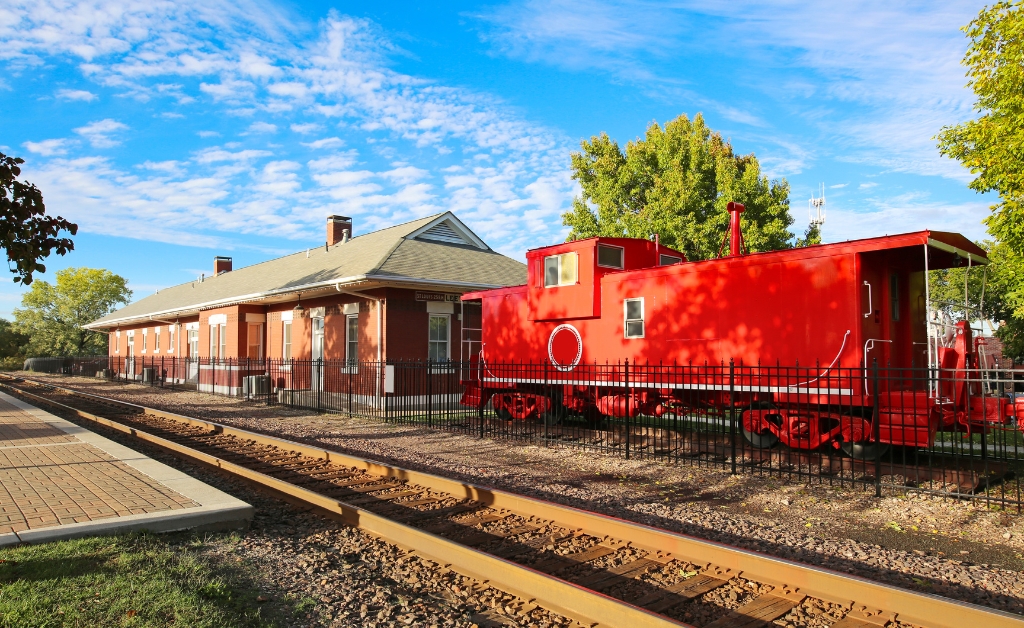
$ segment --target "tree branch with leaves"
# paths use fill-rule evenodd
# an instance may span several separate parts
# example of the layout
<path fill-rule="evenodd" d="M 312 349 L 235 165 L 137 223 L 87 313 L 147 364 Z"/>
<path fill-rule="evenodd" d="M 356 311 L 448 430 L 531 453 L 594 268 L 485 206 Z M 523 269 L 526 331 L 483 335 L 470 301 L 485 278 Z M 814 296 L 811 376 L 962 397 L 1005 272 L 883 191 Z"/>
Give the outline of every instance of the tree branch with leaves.
<path fill-rule="evenodd" d="M 41 191 L 34 184 L 17 180 L 21 173 L 20 165 L 24 163 L 23 159 L 0 154 L 0 246 L 6 251 L 14 282 L 28 285 L 32 283 L 34 272 L 46 272 L 42 260 L 54 252 L 62 256 L 75 248 L 69 237 L 60 237 L 62 232 L 69 232 L 72 236 L 77 234 L 78 226 L 62 218 L 47 215 Z"/>

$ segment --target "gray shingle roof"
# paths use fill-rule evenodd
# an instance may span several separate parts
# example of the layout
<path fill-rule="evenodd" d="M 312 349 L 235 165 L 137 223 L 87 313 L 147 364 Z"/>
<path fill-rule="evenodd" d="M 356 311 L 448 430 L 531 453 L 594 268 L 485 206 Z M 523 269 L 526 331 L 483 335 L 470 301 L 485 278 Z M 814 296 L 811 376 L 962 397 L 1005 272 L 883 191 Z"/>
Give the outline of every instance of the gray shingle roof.
<path fill-rule="evenodd" d="M 406 238 L 421 228 L 444 217 L 457 220 L 450 211 L 355 237 L 344 244 L 338 244 L 325 251 L 324 246 L 304 251 L 207 278 L 167 288 L 130 304 L 89 324 L 90 328 L 106 328 L 121 322 L 241 302 L 319 285 L 328 285 L 334 282 L 376 280 L 390 282 L 463 286 L 469 289 L 523 284 L 526 280 L 526 265 L 500 254 L 473 246 Z"/>

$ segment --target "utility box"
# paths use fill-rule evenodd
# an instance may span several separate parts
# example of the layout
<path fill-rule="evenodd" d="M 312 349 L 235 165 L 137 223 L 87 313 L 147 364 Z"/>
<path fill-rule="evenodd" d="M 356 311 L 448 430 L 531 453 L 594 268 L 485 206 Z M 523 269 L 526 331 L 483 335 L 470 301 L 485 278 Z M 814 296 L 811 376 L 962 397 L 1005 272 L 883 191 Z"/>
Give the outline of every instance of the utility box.
<path fill-rule="evenodd" d="M 270 391 L 270 378 L 266 375 L 244 376 L 242 383 L 242 393 L 245 398 L 250 398 L 269 395 Z"/>

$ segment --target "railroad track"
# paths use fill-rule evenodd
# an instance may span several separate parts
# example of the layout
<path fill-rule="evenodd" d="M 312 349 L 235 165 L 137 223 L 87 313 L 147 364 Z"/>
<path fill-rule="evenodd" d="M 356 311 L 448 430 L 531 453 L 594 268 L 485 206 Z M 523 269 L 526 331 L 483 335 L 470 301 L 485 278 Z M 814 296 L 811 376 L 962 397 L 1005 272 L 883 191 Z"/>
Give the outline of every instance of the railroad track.
<path fill-rule="evenodd" d="M 285 497 L 308 504 L 447 568 L 518 597 L 522 603 L 508 615 L 492 611 L 481 618 L 495 624 L 514 623 L 512 616 L 538 606 L 590 626 L 649 627 L 699 625 L 705 628 L 756 628 L 780 619 L 789 623 L 847 628 L 903 628 L 1024 627 L 1024 617 L 883 584 L 540 500 L 376 462 L 270 436 L 54 386 L 42 382 L 3 375 L 0 386 L 26 400 L 55 408 L 148 442 L 181 456 L 255 483 Z"/>

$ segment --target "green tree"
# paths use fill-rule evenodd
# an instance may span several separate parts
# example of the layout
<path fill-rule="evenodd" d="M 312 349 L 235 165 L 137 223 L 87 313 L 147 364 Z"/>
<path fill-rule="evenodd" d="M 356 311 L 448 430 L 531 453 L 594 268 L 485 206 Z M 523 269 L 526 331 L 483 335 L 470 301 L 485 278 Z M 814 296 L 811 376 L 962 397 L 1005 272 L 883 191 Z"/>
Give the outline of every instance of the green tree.
<path fill-rule="evenodd" d="M 11 321 L 0 318 L 0 367 L 5 367 L 14 368 L 19 367 L 24 357 L 24 347 L 29 340 L 27 336 L 16 331 Z"/>
<path fill-rule="evenodd" d="M 61 217 L 47 216 L 41 192 L 34 184 L 16 180 L 21 173 L 20 164 L 24 163 L 23 159 L 0 154 L 0 246 L 6 251 L 15 283 L 32 284 L 34 272 L 45 272 L 45 266 L 40 262 L 55 251 L 62 256 L 75 248 L 70 238 L 58 237 L 63 230 L 76 235 L 78 227 Z"/>
<path fill-rule="evenodd" d="M 937 137 L 940 153 L 961 161 L 975 176 L 969 187 L 979 192 L 996 191 L 999 195 L 999 202 L 992 206 L 992 214 L 985 219 L 989 232 L 1020 255 L 1024 255 L 1024 129 L 1024 2 L 1019 0 L 1011 2 L 1003 1 L 982 9 L 978 16 L 963 29 L 971 41 L 963 61 L 967 67 L 968 84 L 976 94 L 975 110 L 980 114 L 978 118 L 950 127 L 944 127 Z"/>
<path fill-rule="evenodd" d="M 120 304 L 129 302 L 132 292 L 128 288 L 126 279 L 108 271 L 83 267 L 63 269 L 56 273 L 56 285 L 43 281 L 36 281 L 22 299 L 22 307 L 14 310 L 16 330 L 30 337 L 24 352 L 29 356 L 100 355 L 107 353 L 107 334 L 86 330 L 82 326 L 111 312 Z"/>
<path fill-rule="evenodd" d="M 793 221 L 789 211 L 789 184 L 784 180 L 770 181 L 763 175 L 755 155 L 735 155 L 729 142 L 707 127 L 700 113 L 691 120 L 682 115 L 661 127 L 656 122 L 649 125 L 645 137 L 628 143 L 624 152 L 605 132 L 581 143 L 581 151 L 571 155 L 572 176 L 581 185 L 582 195 L 574 199 L 572 209 L 563 215 L 563 224 L 572 228 L 568 240 L 599 236 L 647 238 L 658 233 L 663 244 L 684 252 L 690 260 L 708 259 L 717 255 L 730 220 L 725 207 L 730 200 L 745 204 L 743 228 L 746 245 L 752 252 L 790 248 L 795 235 L 788 230 Z"/>

